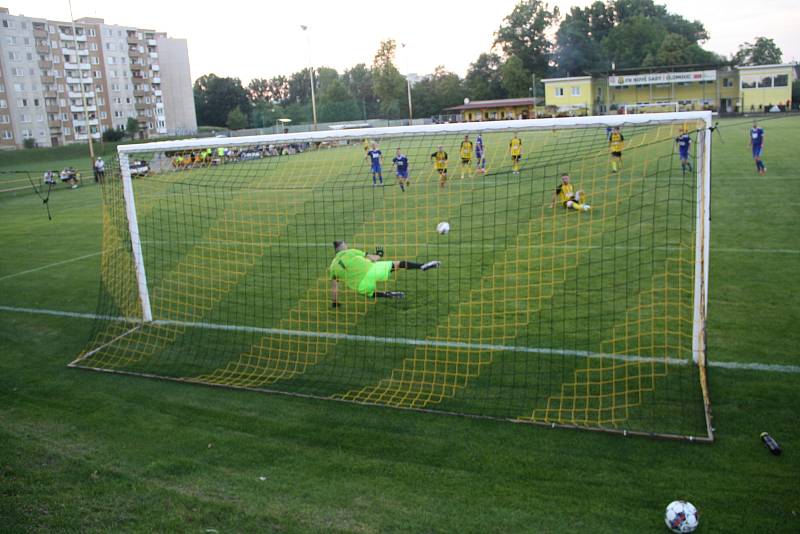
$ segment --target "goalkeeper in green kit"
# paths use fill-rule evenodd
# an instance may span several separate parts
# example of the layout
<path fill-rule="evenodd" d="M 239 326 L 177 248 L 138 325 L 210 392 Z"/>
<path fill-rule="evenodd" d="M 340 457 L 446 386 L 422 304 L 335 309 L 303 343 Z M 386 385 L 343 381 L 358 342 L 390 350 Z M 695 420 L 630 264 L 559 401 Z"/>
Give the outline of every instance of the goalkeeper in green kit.
<path fill-rule="evenodd" d="M 377 254 L 373 255 L 357 249 L 349 249 L 345 241 L 334 241 L 333 244 L 336 254 L 328 269 L 329 274 L 332 281 L 332 308 L 339 307 L 338 297 L 339 281 L 343 282 L 349 288 L 369 297 L 400 298 L 405 296 L 403 292 L 395 291 L 376 291 L 377 282 L 388 280 L 392 271 L 396 269 L 417 269 L 424 271 L 438 267 L 442 264 L 436 260 L 423 263 L 417 263 L 409 261 L 388 261 L 382 260 L 382 249 L 378 249 Z"/>

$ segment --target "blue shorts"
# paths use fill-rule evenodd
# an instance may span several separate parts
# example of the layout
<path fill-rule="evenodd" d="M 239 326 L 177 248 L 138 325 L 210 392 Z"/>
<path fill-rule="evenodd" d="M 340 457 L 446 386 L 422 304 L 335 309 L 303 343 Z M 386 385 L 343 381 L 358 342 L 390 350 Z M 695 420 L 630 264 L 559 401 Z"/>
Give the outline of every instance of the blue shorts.
<path fill-rule="evenodd" d="M 373 165 L 372 168 L 372 172 L 375 173 L 382 173 L 381 166 L 379 165 Z"/>
<path fill-rule="evenodd" d="M 754 145 L 756 144 L 752 145 L 752 155 L 755 159 L 755 157 L 760 157 L 761 155 L 762 149 L 762 145 Z"/>
<path fill-rule="evenodd" d="M 684 152 L 685 151 L 680 151 L 679 154 L 681 160 L 687 160 L 689 159 L 689 155 L 688 151 Z"/>
<path fill-rule="evenodd" d="M 408 171 L 407 169 L 403 170 L 398 169 L 396 173 L 396 176 L 399 178 L 408 178 Z"/>

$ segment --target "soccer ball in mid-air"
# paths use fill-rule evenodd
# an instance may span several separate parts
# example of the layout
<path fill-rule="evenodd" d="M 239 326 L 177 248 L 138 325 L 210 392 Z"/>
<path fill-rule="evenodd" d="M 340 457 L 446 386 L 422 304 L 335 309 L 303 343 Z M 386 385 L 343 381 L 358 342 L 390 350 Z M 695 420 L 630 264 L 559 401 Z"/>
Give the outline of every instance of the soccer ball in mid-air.
<path fill-rule="evenodd" d="M 698 512 L 694 505 L 686 501 L 679 500 L 671 502 L 666 508 L 665 515 L 665 522 L 668 528 L 673 532 L 683 534 L 693 532 L 699 526 Z"/>
<path fill-rule="evenodd" d="M 436 231 L 440 234 L 444 235 L 448 233 L 450 230 L 450 225 L 448 222 L 444 221 L 437 224 Z"/>

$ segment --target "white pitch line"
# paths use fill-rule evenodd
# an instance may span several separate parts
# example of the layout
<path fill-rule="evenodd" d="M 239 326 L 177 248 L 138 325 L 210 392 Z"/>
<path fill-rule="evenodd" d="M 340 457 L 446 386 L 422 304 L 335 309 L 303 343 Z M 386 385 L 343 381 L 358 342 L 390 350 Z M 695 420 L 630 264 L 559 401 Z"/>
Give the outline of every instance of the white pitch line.
<path fill-rule="evenodd" d="M 95 256 L 102 254 L 102 251 L 96 252 L 53 263 L 27 270 L 7 275 L 0 277 L 0 281 L 30 273 L 36 272 L 58 266 L 77 261 Z"/>
<path fill-rule="evenodd" d="M 154 325 L 176 326 L 214 330 L 303 337 L 307 337 L 413 346 L 425 346 L 455 348 L 474 350 L 512 352 L 569 356 L 580 358 L 601 359 L 599 358 L 621 361 L 651 363 L 665 363 L 671 365 L 688 365 L 688 360 L 673 358 L 646 357 L 631 355 L 620 355 L 560 349 L 459 342 L 422 339 L 371 336 L 281 329 L 247 326 L 217 324 L 213 323 L 164 320 L 155 320 Z M 0 305 L 0 311 L 96 320 L 103 320 L 138 323 L 141 319 L 56 310 L 6 306 Z M 800 374 L 800 365 L 765 364 L 750 362 L 733 362 L 709 361 L 708 367 L 735 370 Z"/>

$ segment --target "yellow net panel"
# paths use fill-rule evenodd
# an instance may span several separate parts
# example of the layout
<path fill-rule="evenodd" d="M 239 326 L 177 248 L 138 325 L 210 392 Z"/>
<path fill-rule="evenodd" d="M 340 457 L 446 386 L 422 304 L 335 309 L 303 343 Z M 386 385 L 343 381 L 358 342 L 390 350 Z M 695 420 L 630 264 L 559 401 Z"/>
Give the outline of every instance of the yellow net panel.
<path fill-rule="evenodd" d="M 686 128 L 695 141 L 690 160 L 694 165 L 704 122 L 673 119 L 622 125 L 623 156 L 612 164 L 607 124 L 540 127 L 536 120 L 518 128 L 483 132 L 483 159 L 475 155 L 476 131 L 467 127 L 423 133 L 399 130 L 364 137 L 382 153 L 381 173 L 375 172 L 363 138 L 262 138 L 251 143 L 168 149 L 143 147 L 128 159 L 147 160 L 150 174 L 132 180 L 153 322 L 141 323 L 142 311 L 120 179 L 108 179 L 104 185 L 104 229 L 100 313 L 91 341 L 75 362 L 76 366 L 217 385 L 258 389 L 378 405 L 602 429 L 702 437 L 708 434 L 703 376 L 692 361 L 697 221 L 697 171 L 682 168 L 675 139 Z M 376 294 L 351 289 L 339 280 L 338 307 L 334 307 L 329 268 L 337 239 L 372 256 L 380 249 L 385 260 L 410 262 L 412 267 L 437 259 L 442 266 L 427 270 L 398 268 L 376 286 Z M 399 179 L 391 162 L 398 150 L 408 158 L 408 181 Z M 555 193 L 567 174 L 574 197 Z M 465 134 L 473 145 L 468 157 L 462 147 Z M 437 233 L 439 222 L 449 222 L 450 233 Z M 441 150 L 447 153 L 446 174 L 442 172 Z"/>

